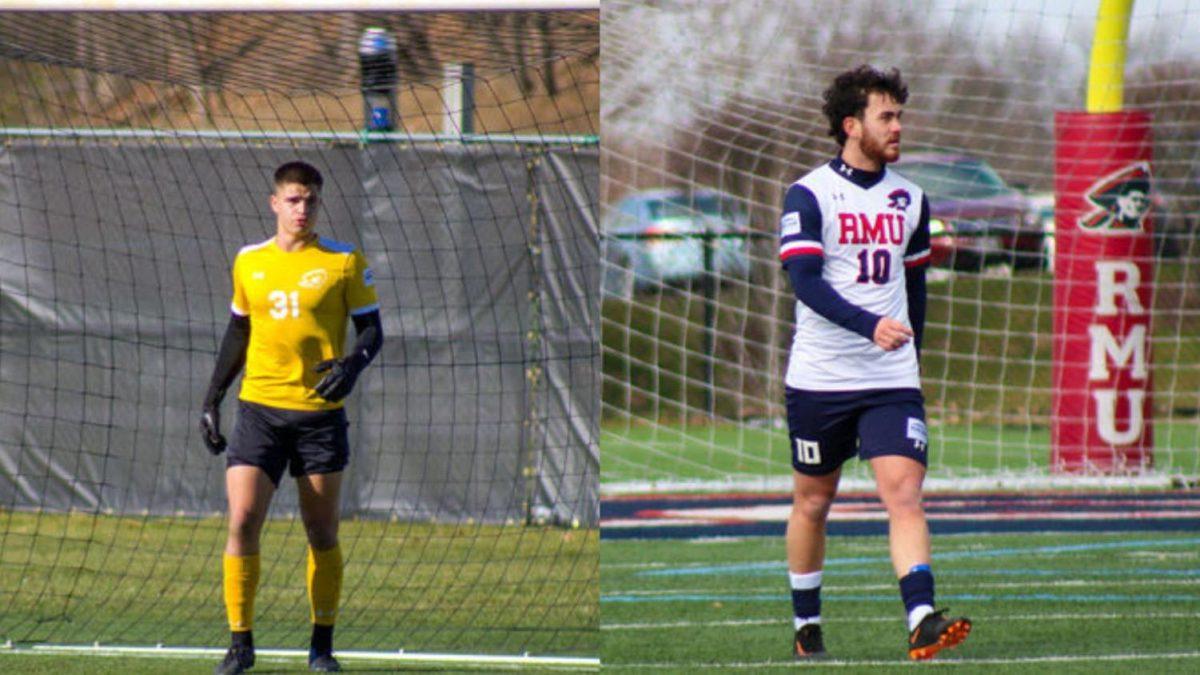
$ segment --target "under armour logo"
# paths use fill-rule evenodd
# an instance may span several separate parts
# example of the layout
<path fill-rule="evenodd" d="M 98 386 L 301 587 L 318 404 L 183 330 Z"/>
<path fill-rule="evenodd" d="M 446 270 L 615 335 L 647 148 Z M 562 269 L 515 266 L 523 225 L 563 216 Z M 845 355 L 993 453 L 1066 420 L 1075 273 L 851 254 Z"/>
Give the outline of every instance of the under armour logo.
<path fill-rule="evenodd" d="M 847 164 L 843 164 L 839 166 L 838 170 L 842 173 L 847 176 L 853 176 L 853 168 Z"/>

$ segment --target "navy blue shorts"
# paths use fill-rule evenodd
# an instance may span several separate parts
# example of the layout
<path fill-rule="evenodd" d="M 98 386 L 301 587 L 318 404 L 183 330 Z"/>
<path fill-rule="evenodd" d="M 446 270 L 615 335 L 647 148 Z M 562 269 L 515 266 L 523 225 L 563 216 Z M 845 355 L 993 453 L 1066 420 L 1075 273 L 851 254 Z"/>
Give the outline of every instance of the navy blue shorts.
<path fill-rule="evenodd" d="M 849 458 L 857 455 L 864 460 L 883 455 L 897 455 L 909 457 L 927 466 L 927 436 L 922 392 L 917 389 L 897 389 L 842 392 L 820 392 L 786 388 L 786 398 L 790 444 L 793 468 L 803 474 L 817 476 L 826 475 L 836 470 Z"/>
<path fill-rule="evenodd" d="M 227 456 L 227 467 L 246 465 L 262 468 L 277 488 L 286 467 L 292 477 L 338 472 L 345 468 L 349 459 L 348 424 L 344 409 L 325 411 L 299 411 L 282 409 L 239 400 L 238 416 L 229 444 Z"/>

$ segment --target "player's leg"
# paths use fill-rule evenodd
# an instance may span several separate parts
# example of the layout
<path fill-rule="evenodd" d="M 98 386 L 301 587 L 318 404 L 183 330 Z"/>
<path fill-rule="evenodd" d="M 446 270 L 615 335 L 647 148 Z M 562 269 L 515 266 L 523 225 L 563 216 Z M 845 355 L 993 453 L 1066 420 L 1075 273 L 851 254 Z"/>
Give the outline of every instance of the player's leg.
<path fill-rule="evenodd" d="M 239 406 L 239 414 L 227 453 L 226 489 L 228 508 L 228 527 L 223 559 L 223 587 L 227 616 L 231 633 L 231 645 L 224 659 L 213 671 L 220 675 L 237 675 L 254 664 L 253 628 L 254 604 L 259 578 L 260 563 L 259 540 L 271 500 L 282 475 L 284 458 L 280 445 L 282 438 L 269 410 L 242 402 Z"/>
<path fill-rule="evenodd" d="M 929 566 L 931 558 L 930 536 L 922 501 L 922 486 L 926 471 L 925 466 L 910 458 L 898 455 L 882 455 L 869 459 L 874 472 L 878 494 L 888 514 L 889 526 L 889 546 L 892 562 L 898 578 L 902 578 L 915 566 Z"/>
<path fill-rule="evenodd" d="M 340 520 L 340 494 L 344 469 L 348 462 L 349 452 L 346 417 L 341 409 L 307 417 L 298 426 L 297 456 L 292 464 L 292 472 L 297 482 L 300 508 L 308 541 L 307 572 L 306 576 L 312 625 L 309 659 L 310 670 L 327 671 L 341 670 L 333 654 L 332 642 L 343 575 L 343 561 L 338 536 Z"/>
<path fill-rule="evenodd" d="M 878 494 L 888 513 L 890 554 L 908 619 L 910 657 L 916 659 L 932 658 L 940 649 L 957 645 L 965 638 L 970 629 L 970 621 L 964 618 L 950 620 L 934 608 L 934 580 L 931 564 L 930 534 L 922 502 L 922 487 L 926 472 L 927 440 L 922 402 L 915 390 L 911 399 L 903 392 L 879 396 L 879 403 L 863 413 L 859 420 L 862 456 L 870 461 L 875 476 Z"/>
<path fill-rule="evenodd" d="M 343 576 L 343 563 L 338 537 L 338 527 L 340 516 L 340 492 L 342 472 L 326 474 L 314 474 L 297 477 L 297 482 L 301 511 L 309 543 L 306 580 L 310 602 L 310 616 L 312 623 L 309 661 L 311 669 L 338 669 L 332 657 L 332 640 Z"/>
<path fill-rule="evenodd" d="M 793 498 L 786 531 L 786 544 L 794 623 L 793 657 L 800 659 L 821 655 L 825 652 L 821 628 L 821 590 L 826 539 L 826 520 L 838 486 L 842 464 L 852 451 L 854 429 L 851 417 L 844 415 L 839 397 L 790 389 L 786 392 L 793 479 Z"/>
<path fill-rule="evenodd" d="M 215 671 L 219 675 L 232 675 L 242 672 L 254 664 L 253 630 L 254 604 L 260 571 L 259 537 L 275 487 L 265 472 L 255 466 L 230 466 L 226 471 L 226 488 L 229 512 L 227 537 L 223 558 L 223 588 L 227 617 L 231 633 L 231 646 L 225 658 Z"/>
<path fill-rule="evenodd" d="M 821 604 L 820 598 L 826 542 L 826 521 L 833 499 L 836 495 L 841 468 L 823 476 L 810 476 L 797 472 L 793 473 L 793 502 L 786 529 L 786 543 L 790 584 L 793 606 L 794 632 L 793 657 L 800 658 L 819 655 L 825 652 L 820 626 Z"/>
<path fill-rule="evenodd" d="M 245 465 L 237 465 L 226 468 L 226 489 L 229 513 L 226 544 L 224 551 L 226 555 L 245 557 L 259 555 L 261 531 L 267 515 L 270 503 L 276 488 L 269 475 L 260 467 Z"/>

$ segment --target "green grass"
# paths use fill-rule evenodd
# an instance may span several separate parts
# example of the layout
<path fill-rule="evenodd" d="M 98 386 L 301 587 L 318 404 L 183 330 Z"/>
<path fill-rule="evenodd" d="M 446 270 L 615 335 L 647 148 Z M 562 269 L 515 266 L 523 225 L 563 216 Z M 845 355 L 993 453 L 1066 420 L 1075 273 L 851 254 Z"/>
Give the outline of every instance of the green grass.
<path fill-rule="evenodd" d="M 1009 535 L 972 534 L 934 537 L 938 604 L 971 617 L 976 626 L 967 643 L 938 657 L 934 664 L 955 664 L 951 672 L 1079 673 L 1118 672 L 1184 673 L 1200 671 L 1200 581 L 1200 533 L 1065 534 L 1030 533 Z M 704 669 L 756 672 L 794 668 L 790 657 L 791 614 L 781 537 L 738 540 L 606 541 L 602 543 L 601 656 L 606 672 L 693 672 Z M 904 648 L 903 611 L 888 556 L 886 537 L 830 537 L 825 574 L 822 612 L 827 647 L 840 673 L 911 672 Z"/>
<path fill-rule="evenodd" d="M 787 429 L 745 425 L 700 423 L 691 425 L 673 423 L 621 425 L 610 421 L 601 428 L 602 483 L 639 480 L 718 480 L 734 476 L 786 477 L 790 469 Z M 1048 472 L 1051 436 L 1047 428 L 1006 426 L 990 424 L 945 424 L 930 418 L 930 476 L 935 478 L 996 473 Z M 1156 468 L 1170 475 L 1200 476 L 1200 420 L 1164 420 L 1155 424 Z M 859 461 L 847 464 L 847 472 L 862 471 Z"/>
<path fill-rule="evenodd" d="M 73 656 L 12 654 L 0 650 L 0 671 L 37 675 L 42 675 L 86 673 L 90 675 L 99 675 L 173 673 L 203 675 L 211 674 L 214 666 L 220 659 L 175 658 L 91 657 Z M 276 672 L 302 672 L 303 663 L 296 661 L 290 669 L 284 664 L 265 664 L 255 667 L 253 673 Z"/>
<path fill-rule="evenodd" d="M 220 658 L 182 658 L 164 657 L 36 655 L 8 652 L 0 649 L 0 672 L 21 673 L 27 675 L 66 675 L 70 674 L 93 675 L 150 675 L 154 674 L 209 675 Z M 342 658 L 344 672 L 493 672 L 519 669 L 524 672 L 587 672 L 587 668 L 525 666 L 504 668 L 493 665 L 477 665 L 399 664 L 393 661 Z M 260 657 L 251 672 L 260 675 L 271 673 L 308 673 L 305 658 Z"/>
<path fill-rule="evenodd" d="M 347 564 L 336 637 L 339 649 L 392 650 L 463 653 L 593 656 L 597 653 L 597 531 L 545 527 L 417 524 L 404 522 L 350 521 L 343 524 L 341 538 Z M 220 588 L 220 554 L 226 533 L 223 518 L 165 518 L 0 512 L 0 639 L 17 643 L 100 643 L 110 645 L 222 646 L 228 639 Z M 264 531 L 261 584 L 256 603 L 255 642 L 262 647 L 307 647 L 309 623 L 304 577 L 305 543 L 302 525 L 294 520 L 271 520 Z"/>

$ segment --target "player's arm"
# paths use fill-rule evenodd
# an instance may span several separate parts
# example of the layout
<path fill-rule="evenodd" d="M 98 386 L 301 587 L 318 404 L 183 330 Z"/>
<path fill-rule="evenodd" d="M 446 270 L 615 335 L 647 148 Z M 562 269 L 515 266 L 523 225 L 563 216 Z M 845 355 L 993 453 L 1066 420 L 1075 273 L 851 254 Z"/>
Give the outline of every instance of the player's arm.
<path fill-rule="evenodd" d="M 923 196 L 918 224 L 906 250 L 904 258 L 906 292 L 909 320 L 914 336 L 914 345 L 919 355 L 922 344 L 927 302 L 926 270 L 929 264 L 931 251 L 929 222 L 930 211 L 927 197 Z"/>
<path fill-rule="evenodd" d="M 374 276 L 361 252 L 356 250 L 347 259 L 346 301 L 357 333 L 355 345 L 347 355 L 341 358 L 322 361 L 315 366 L 316 372 L 326 373 L 315 388 L 318 395 L 330 402 L 340 401 L 350 393 L 359 375 L 377 354 L 382 345 L 383 336 L 378 299 L 374 285 Z"/>
<path fill-rule="evenodd" d="M 846 300 L 823 278 L 822 216 L 818 202 L 810 190 L 798 184 L 793 184 L 786 193 L 781 224 L 781 261 L 790 278 L 795 296 L 820 316 L 871 341 L 876 341 L 876 330 L 882 318 Z"/>
<path fill-rule="evenodd" d="M 358 377 L 380 350 L 383 342 L 383 333 L 379 311 L 375 309 L 367 312 L 351 315 L 356 331 L 356 341 L 350 353 L 342 358 L 323 361 L 315 365 L 315 371 L 327 373 L 316 386 L 316 392 L 323 398 L 331 402 L 340 401 L 350 393 L 354 386 Z"/>
<path fill-rule="evenodd" d="M 218 352 L 216 363 L 204 401 L 200 425 L 204 442 L 211 453 L 218 454 L 225 449 L 226 441 L 220 431 L 220 406 L 231 384 L 244 367 L 250 336 L 250 317 L 232 313 Z"/>

